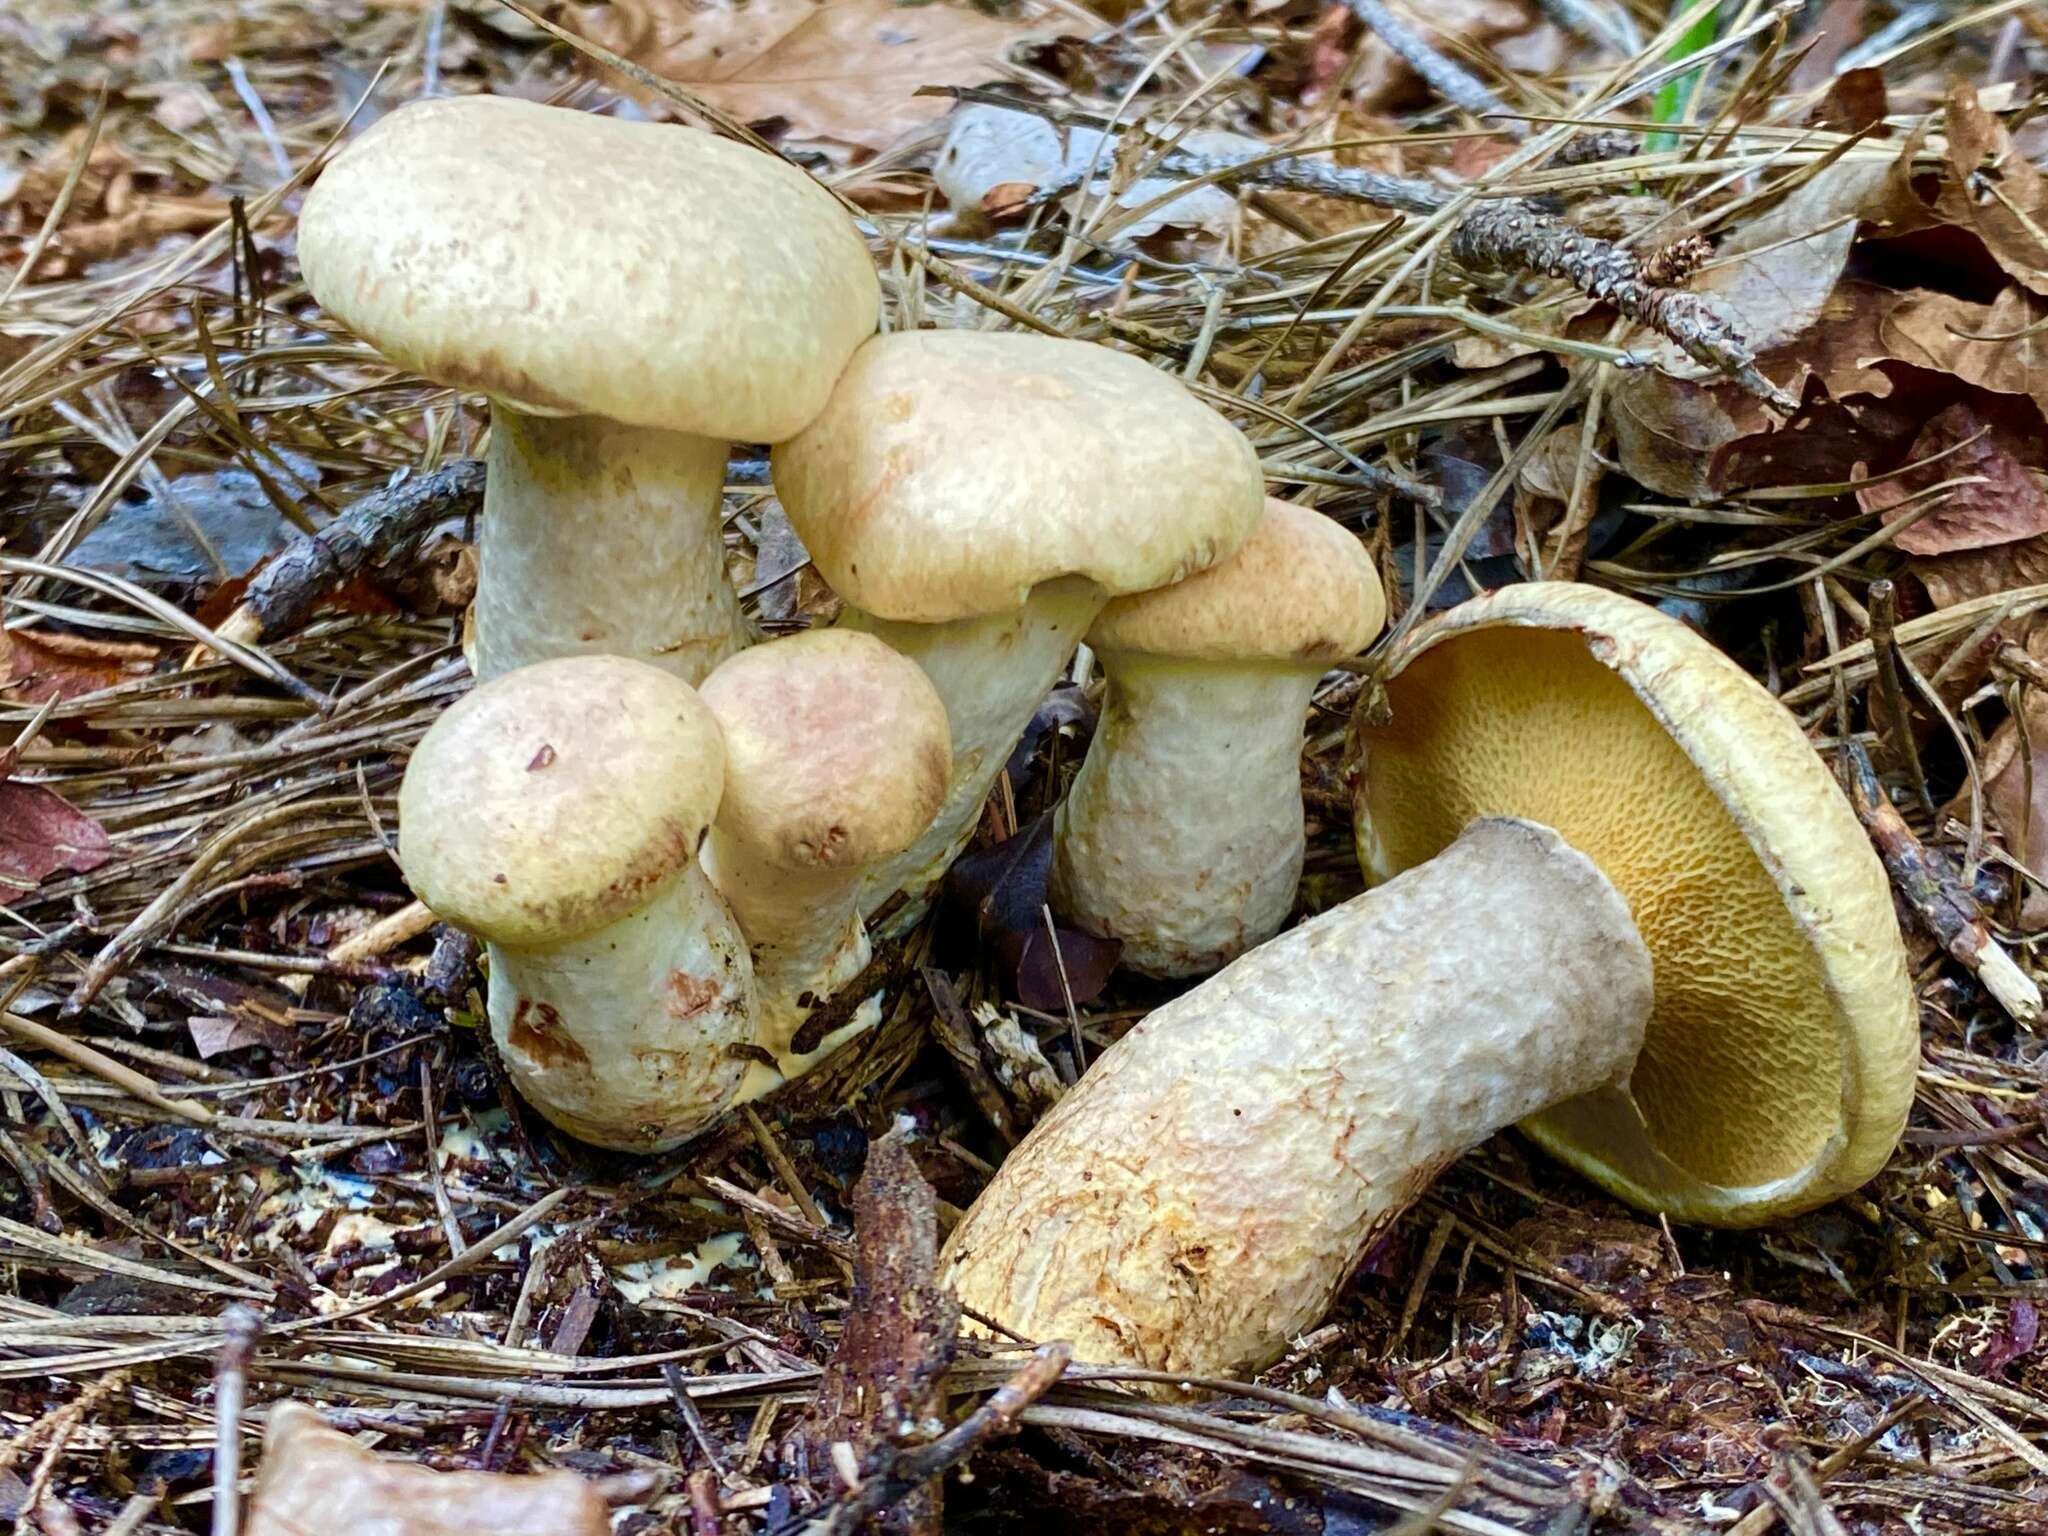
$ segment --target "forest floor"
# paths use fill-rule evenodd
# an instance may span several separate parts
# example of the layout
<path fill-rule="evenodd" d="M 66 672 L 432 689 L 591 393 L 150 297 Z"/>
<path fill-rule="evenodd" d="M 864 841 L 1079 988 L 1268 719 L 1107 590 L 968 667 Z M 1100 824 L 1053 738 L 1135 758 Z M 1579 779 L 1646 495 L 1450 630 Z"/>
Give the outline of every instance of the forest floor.
<path fill-rule="evenodd" d="M 1852 0 L 1660 14 L 1630 0 L 1441 0 L 1388 17 L 1373 0 L 1086 6 L 1078 0 L 507 3 L 490 0 L 250 0 L 238 5 L 11 0 L 0 20 L 0 1519 L 58 1536 L 207 1526 L 224 1306 L 253 1305 L 264 1330 L 244 1363 L 250 1458 L 270 1403 L 298 1396 L 393 1453 L 443 1467 L 568 1468 L 606 1481 L 628 1531 L 845 1529 L 845 1484 L 790 1449 L 849 1311 L 853 1187 L 870 1145 L 899 1121 L 944 1225 L 1072 1072 L 1168 993 L 1038 939 L 1032 832 L 1081 754 L 1091 695 L 1063 686 L 986 816 L 983 857 L 890 966 L 886 1022 L 809 1080 L 672 1156 L 630 1160 L 569 1143 L 518 1104 L 483 1045 L 473 948 L 436 930 L 354 960 L 329 952 L 410 899 L 388 850 L 406 753 L 470 681 L 458 648 L 483 404 L 396 371 L 318 312 L 297 273 L 294 214 L 326 154 L 419 95 L 486 90 L 634 115 L 745 123 L 863 210 L 893 325 L 1026 328 L 1120 345 L 1177 372 L 1256 441 L 1273 487 L 1353 527 L 1381 564 L 1398 626 L 1477 589 L 1542 575 L 1624 590 L 1693 623 L 1794 709 L 1825 754 L 1865 746 L 1960 910 L 2032 971 L 2048 911 L 2048 450 L 2048 134 L 2033 97 L 2048 68 L 2048 9 Z M 1327 1320 L 1254 1384 L 1187 1406 L 1149 1402 L 1075 1373 L 945 1482 L 946 1524 L 1045 1531 L 1970 1533 L 2048 1531 L 2048 1052 L 1902 904 L 1923 1006 L 1919 1096 L 1905 1141 L 1880 1179 L 1828 1209 L 1755 1232 L 1672 1228 L 1620 1205 L 1507 1134 L 1462 1159 L 1369 1255 Z M 447 471 L 444 516 L 238 651 L 205 648 L 265 562 L 400 474 Z M 727 500 L 735 577 L 765 632 L 799 628 L 834 609 L 744 449 Z M 1310 722 L 1308 912 L 1357 892 L 1342 747 L 1359 679 L 1336 674 Z M 1011 1372 L 963 1343 L 945 1390 L 964 1411 Z M 1473 210 L 1527 198 L 1519 244 L 1481 240 Z"/>

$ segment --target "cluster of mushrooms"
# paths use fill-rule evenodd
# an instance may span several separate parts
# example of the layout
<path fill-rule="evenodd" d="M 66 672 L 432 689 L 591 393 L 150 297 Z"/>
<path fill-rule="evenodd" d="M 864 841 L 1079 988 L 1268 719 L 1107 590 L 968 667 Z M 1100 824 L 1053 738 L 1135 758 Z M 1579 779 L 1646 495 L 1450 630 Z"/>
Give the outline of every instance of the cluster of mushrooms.
<path fill-rule="evenodd" d="M 1407 631 L 1379 667 L 1384 697 L 1354 724 L 1356 841 L 1372 890 L 1287 932 L 1305 852 L 1299 762 L 1310 695 L 1327 669 L 1370 645 L 1385 618 L 1380 583 L 1358 540 L 1319 513 L 1267 498 L 1253 447 L 1173 377 L 1106 347 L 1033 335 L 960 331 L 880 334 L 873 261 L 846 211 L 796 167 L 712 135 L 485 97 L 396 110 L 334 160 L 305 204 L 299 259 L 320 302 L 398 364 L 493 402 L 472 658 L 480 685 L 432 726 L 410 761 L 400 798 L 402 870 L 434 912 L 488 941 L 490 1028 L 514 1083 L 557 1126 L 629 1152 L 678 1147 L 731 1106 L 798 1074 L 874 1014 L 869 1007 L 803 1054 L 803 1027 L 863 972 L 878 910 L 915 914 L 966 840 L 1029 717 L 1085 639 L 1107 678 L 1099 728 L 1057 819 L 1052 898 L 1067 922 L 1122 942 L 1126 965 L 1159 978 L 1211 975 L 1108 1049 L 1008 1159 L 945 1245 L 944 1272 L 968 1309 L 1024 1337 L 1071 1339 L 1078 1358 L 1198 1377 L 1260 1367 L 1324 1309 L 1367 1244 L 1449 1160 L 1509 1123 L 1620 1197 L 1684 1220 L 1748 1224 L 1825 1202 L 1875 1173 L 1903 1128 L 1917 1057 L 1917 1021 L 1885 877 L 1834 781 L 1779 703 L 1703 639 L 1649 607 L 1585 586 L 1530 583 L 1482 597 Z M 837 626 L 755 644 L 727 575 L 720 506 L 729 444 L 771 444 L 775 493 L 846 610 Z"/>

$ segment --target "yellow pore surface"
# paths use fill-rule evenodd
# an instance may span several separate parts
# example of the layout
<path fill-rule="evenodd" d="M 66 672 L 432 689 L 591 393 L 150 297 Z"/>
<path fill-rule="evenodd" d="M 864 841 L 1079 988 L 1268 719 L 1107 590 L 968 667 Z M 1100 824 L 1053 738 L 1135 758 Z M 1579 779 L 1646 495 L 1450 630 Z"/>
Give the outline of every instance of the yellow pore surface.
<path fill-rule="evenodd" d="M 1842 1130 L 1846 1041 L 1820 958 L 1741 829 L 1685 752 L 1620 676 L 1594 658 L 1576 632 L 1504 627 L 1467 631 L 1425 651 L 1388 685 L 1392 722 L 1367 731 L 1366 798 L 1377 851 L 1370 873 L 1380 879 L 1431 858 L 1478 816 L 1512 815 L 1547 824 L 1592 858 L 1626 898 L 1654 963 L 1657 1000 L 1630 1089 L 1653 1144 L 1678 1168 L 1712 1186 L 1756 1186 L 1796 1177 L 1822 1159 Z M 1469 942 L 1485 942 L 1485 892 L 1474 891 Z"/>

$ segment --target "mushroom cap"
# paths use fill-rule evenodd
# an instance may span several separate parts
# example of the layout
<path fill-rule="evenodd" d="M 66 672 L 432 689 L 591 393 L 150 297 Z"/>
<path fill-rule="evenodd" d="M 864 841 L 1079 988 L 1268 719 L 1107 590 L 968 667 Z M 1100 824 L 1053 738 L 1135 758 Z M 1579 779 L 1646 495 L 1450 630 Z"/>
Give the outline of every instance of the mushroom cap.
<path fill-rule="evenodd" d="M 1385 619 L 1385 600 L 1379 577 L 1362 543 L 1327 515 L 1270 497 L 1258 527 L 1231 557 L 1174 585 L 1114 599 L 1100 613 L 1087 639 L 1097 650 L 1128 651 L 1205 661 L 1259 660 L 1328 663 L 1357 655 L 1379 634 Z"/>
<path fill-rule="evenodd" d="M 822 187 L 786 161 L 692 128 L 626 121 L 497 96 L 430 100 L 394 110 L 332 161 L 307 197 L 299 226 L 299 261 L 316 298 L 397 364 L 445 384 L 479 390 L 533 413 L 599 415 L 629 424 L 733 440 L 771 442 L 793 434 L 817 413 L 848 356 L 875 327 L 880 293 L 871 258 L 846 213 Z"/>
<path fill-rule="evenodd" d="M 1576 1099 L 1523 1123 L 1539 1145 L 1626 1200 L 1685 1220 L 1745 1226 L 1824 1203 L 1869 1179 L 1892 1153 L 1910 1108 L 1918 1057 L 1917 1014 L 1886 876 L 1847 801 L 1787 710 L 1734 663 L 1679 622 L 1623 596 L 1572 583 L 1529 583 L 1489 593 L 1419 626 L 1386 657 L 1387 724 L 1360 723 L 1356 821 L 1360 862 L 1375 883 L 1430 858 L 1478 817 L 1508 815 L 1545 823 L 1594 860 L 1625 897 L 1652 958 L 1657 992 L 1643 1052 L 1627 1085 Z M 1473 892 L 1473 921 L 1486 922 L 1485 892 Z"/>
<path fill-rule="evenodd" d="M 1133 357 L 1094 344 L 1028 334 L 944 331 L 883 334 L 861 345 L 813 424 L 773 451 L 774 482 L 786 510 L 818 568 L 849 603 L 889 620 L 935 623 L 1020 608 L 1033 585 L 1062 576 L 1088 577 L 1113 595 L 1173 583 L 1231 554 L 1251 532 L 1263 513 L 1263 483 L 1256 455 L 1244 436 L 1172 377 Z"/>
<path fill-rule="evenodd" d="M 592 932 L 639 909 L 692 860 L 720 800 L 726 760 L 717 722 L 693 688 L 649 664 L 619 656 L 593 655 L 556 659 L 521 668 L 479 686 L 434 722 L 411 757 L 400 790 L 400 866 L 418 896 L 443 919 L 494 942 L 523 947 L 562 941 Z"/>
<path fill-rule="evenodd" d="M 727 660 L 703 683 L 702 696 L 722 728 L 726 750 L 726 786 L 718 817 L 719 828 L 778 866 L 794 869 L 854 868 L 904 850 L 923 833 L 944 802 L 951 770 L 950 735 L 945 707 L 921 668 L 872 636 L 846 630 L 817 630 L 758 645 Z"/>

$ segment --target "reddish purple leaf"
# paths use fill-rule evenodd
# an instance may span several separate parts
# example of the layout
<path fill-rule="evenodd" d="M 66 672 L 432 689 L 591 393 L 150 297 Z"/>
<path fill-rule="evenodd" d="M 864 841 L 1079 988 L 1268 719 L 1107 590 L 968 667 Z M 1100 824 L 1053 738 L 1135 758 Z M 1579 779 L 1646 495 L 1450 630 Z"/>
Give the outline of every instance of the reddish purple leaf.
<path fill-rule="evenodd" d="M 0 779 L 0 895 L 30 891 L 51 874 L 62 871 L 85 873 L 104 865 L 113 855 L 113 847 L 106 829 L 43 785 Z"/>

